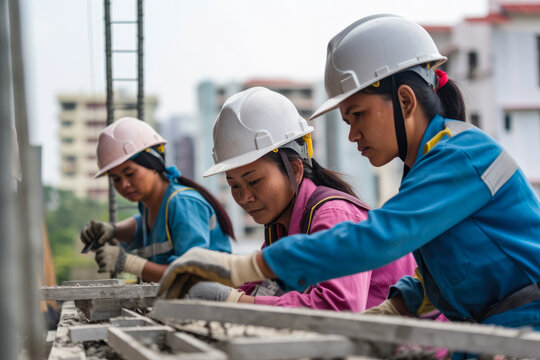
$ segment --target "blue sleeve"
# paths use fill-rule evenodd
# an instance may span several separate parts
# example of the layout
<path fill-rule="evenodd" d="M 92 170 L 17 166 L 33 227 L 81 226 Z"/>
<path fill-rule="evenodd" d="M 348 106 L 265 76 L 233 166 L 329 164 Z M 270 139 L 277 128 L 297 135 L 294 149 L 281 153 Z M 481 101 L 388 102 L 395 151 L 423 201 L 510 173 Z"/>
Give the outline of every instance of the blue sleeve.
<path fill-rule="evenodd" d="M 211 218 L 214 213 L 210 205 L 203 200 L 187 193 L 176 196 L 170 201 L 169 206 L 168 223 L 170 227 L 171 239 L 173 243 L 174 251 L 174 255 L 168 258 L 167 261 L 172 261 L 193 247 L 209 248 L 210 244 L 210 232 Z"/>
<path fill-rule="evenodd" d="M 391 286 L 389 291 L 388 298 L 392 298 L 400 294 L 402 295 L 405 304 L 407 308 L 412 314 L 416 314 L 421 305 L 423 301 L 425 296 L 424 291 L 422 284 L 419 279 L 415 279 L 417 278 L 408 275 L 401 278 L 395 285 Z"/>
<path fill-rule="evenodd" d="M 295 235 L 283 238 L 271 246 L 263 249 L 263 257 L 268 265 L 278 277 L 285 290 L 302 290 L 311 284 L 330 279 L 377 268 L 387 264 L 424 245 L 466 218 L 483 206 L 490 198 L 490 191 L 481 179 L 478 170 L 463 150 L 455 146 L 446 144 L 436 147 L 418 160 L 402 183 L 399 193 L 387 202 L 382 208 L 370 211 L 368 220 L 360 223 L 345 222 L 337 225 L 331 229 L 310 235 Z"/>
<path fill-rule="evenodd" d="M 136 220 L 137 226 L 136 231 L 133 240 L 130 242 L 120 242 L 120 245 L 128 252 L 142 247 L 144 246 L 143 241 L 142 224 L 141 215 L 137 214 L 132 217 Z"/>

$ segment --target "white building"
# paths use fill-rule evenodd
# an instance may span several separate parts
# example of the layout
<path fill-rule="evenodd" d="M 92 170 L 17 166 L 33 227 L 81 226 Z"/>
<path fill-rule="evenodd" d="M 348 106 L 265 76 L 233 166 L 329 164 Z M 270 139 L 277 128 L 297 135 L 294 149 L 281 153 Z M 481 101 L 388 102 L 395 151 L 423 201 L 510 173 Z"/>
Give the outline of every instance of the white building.
<path fill-rule="evenodd" d="M 97 170 L 96 148 L 99 132 L 106 127 L 107 112 L 106 114 L 105 96 L 94 96 L 86 94 L 62 94 L 57 97 L 60 104 L 59 121 L 59 133 L 60 143 L 59 150 L 61 158 L 60 167 L 61 174 L 59 188 L 72 191 L 79 197 L 88 197 L 97 200 L 105 200 L 108 195 L 108 182 L 106 178 L 94 179 L 93 177 Z M 115 100 L 115 119 L 125 116 L 136 116 L 136 96 L 118 96 Z M 151 125 L 155 125 L 154 113 L 157 105 L 157 99 L 153 96 L 147 96 L 145 102 L 146 119 Z"/>
<path fill-rule="evenodd" d="M 516 159 L 535 189 L 540 195 L 540 113 L 540 1 L 512 1 L 490 0 L 490 12 L 486 16 L 478 18 L 467 18 L 453 27 L 425 27 L 435 39 L 441 51 L 449 60 L 445 67 L 450 77 L 456 80 L 463 91 L 468 110 L 468 121 L 483 129 L 500 142 L 505 149 Z"/>

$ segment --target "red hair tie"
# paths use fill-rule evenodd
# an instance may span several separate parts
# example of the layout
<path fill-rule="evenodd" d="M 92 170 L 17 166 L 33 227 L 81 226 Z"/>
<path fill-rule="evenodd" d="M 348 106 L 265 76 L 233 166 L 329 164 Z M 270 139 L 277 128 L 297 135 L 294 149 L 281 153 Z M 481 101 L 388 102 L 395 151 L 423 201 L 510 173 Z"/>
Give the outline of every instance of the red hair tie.
<path fill-rule="evenodd" d="M 438 78 L 438 89 L 441 89 L 448 81 L 448 75 L 443 71 L 439 69 L 435 70 L 435 72 Z"/>

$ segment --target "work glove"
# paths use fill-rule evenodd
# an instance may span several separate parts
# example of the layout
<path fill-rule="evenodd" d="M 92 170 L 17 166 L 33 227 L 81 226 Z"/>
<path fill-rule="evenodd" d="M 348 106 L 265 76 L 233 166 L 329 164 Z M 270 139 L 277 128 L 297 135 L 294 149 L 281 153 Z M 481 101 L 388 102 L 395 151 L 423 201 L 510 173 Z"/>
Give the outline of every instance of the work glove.
<path fill-rule="evenodd" d="M 240 298 L 245 292 L 216 282 L 204 281 L 200 281 L 191 287 L 189 291 L 185 297 L 187 299 L 196 299 L 212 301 L 225 302 L 238 302 Z"/>
<path fill-rule="evenodd" d="M 169 265 L 160 282 L 160 287 L 158 291 L 158 297 L 164 297 L 168 299 L 182 298 L 186 295 L 191 287 L 200 281 L 214 281 L 228 286 L 237 287 L 248 281 L 256 281 L 265 280 L 265 277 L 256 262 L 256 251 L 250 255 L 236 255 L 195 247 L 190 249 L 183 255 L 175 260 Z"/>
<path fill-rule="evenodd" d="M 147 260 L 131 254 L 129 254 L 120 246 L 106 244 L 96 250 L 95 260 L 99 267 L 98 271 L 99 273 L 108 272 L 112 274 L 119 274 L 122 272 L 127 272 L 135 275 L 141 277 L 143 269 L 146 264 Z"/>
<path fill-rule="evenodd" d="M 92 250 L 98 248 L 102 246 L 106 243 L 110 243 L 113 244 L 117 242 L 114 239 L 116 232 L 116 227 L 114 223 L 104 222 L 92 220 L 85 226 L 83 228 L 80 235 L 81 241 L 86 245 L 92 246 L 87 250 Z M 91 245 L 90 244 L 94 243 L 94 245 Z"/>
<path fill-rule="evenodd" d="M 389 315 L 402 316 L 402 315 L 394 306 L 390 301 L 389 299 L 385 300 L 385 301 L 378 305 L 364 311 L 362 314 L 384 315 Z"/>

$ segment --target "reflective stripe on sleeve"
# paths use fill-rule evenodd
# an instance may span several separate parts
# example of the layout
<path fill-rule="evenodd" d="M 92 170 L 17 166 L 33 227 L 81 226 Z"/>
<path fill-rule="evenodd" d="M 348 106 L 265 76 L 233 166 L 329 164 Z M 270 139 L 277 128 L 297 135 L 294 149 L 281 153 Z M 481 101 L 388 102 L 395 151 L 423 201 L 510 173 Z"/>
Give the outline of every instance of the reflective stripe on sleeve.
<path fill-rule="evenodd" d="M 173 246 L 167 241 L 164 242 L 156 243 L 142 248 L 136 249 L 135 253 L 139 256 L 147 259 L 153 256 L 162 254 L 167 252 L 173 249 Z"/>
<path fill-rule="evenodd" d="M 504 149 L 501 153 L 491 164 L 484 172 L 481 177 L 484 182 L 489 189 L 493 197 L 499 189 L 511 178 L 518 168 L 517 164 L 514 160 Z"/>

